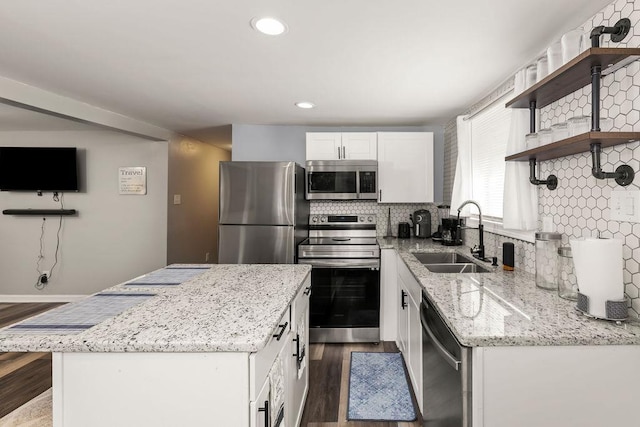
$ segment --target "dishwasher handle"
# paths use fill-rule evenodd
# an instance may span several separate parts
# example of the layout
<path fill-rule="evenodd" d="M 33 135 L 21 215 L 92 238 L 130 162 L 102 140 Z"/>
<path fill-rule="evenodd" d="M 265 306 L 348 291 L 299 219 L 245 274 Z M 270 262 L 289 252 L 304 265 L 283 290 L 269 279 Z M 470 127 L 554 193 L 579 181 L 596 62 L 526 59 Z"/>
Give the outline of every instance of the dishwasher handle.
<path fill-rule="evenodd" d="M 457 371 L 459 371 L 462 363 L 462 361 L 457 359 L 450 353 L 447 350 L 444 346 L 436 337 L 428 325 L 428 321 L 425 314 L 425 310 L 429 308 L 423 303 L 420 311 L 422 327 L 431 339 L 436 349 L 440 355 L 444 358 L 447 363 Z"/>

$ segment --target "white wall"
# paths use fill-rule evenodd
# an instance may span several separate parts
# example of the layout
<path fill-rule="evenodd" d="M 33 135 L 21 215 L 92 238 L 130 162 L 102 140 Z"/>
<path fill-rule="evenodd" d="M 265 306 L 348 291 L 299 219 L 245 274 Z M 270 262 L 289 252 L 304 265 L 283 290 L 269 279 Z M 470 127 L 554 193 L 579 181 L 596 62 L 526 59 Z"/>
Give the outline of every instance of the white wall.
<path fill-rule="evenodd" d="M 347 127 L 313 126 L 261 125 L 253 125 L 233 124 L 232 129 L 232 161 L 281 161 L 285 160 L 294 161 L 302 165 L 305 163 L 305 132 L 373 132 L 377 131 L 410 132 L 418 132 L 422 131 L 434 133 L 434 174 L 435 202 L 443 201 L 444 128 L 440 126 L 407 126 Z"/>
<path fill-rule="evenodd" d="M 0 146 L 72 146 L 78 148 L 81 192 L 64 194 L 64 207 L 78 209 L 78 215 L 64 218 L 61 234 L 59 260 L 53 272 L 53 279 L 42 292 L 34 288 L 38 275 L 36 268 L 42 222 L 42 216 L 31 217 L 0 215 L 0 299 L 11 300 L 20 295 L 41 296 L 90 294 L 165 265 L 167 248 L 167 183 L 168 143 L 149 141 L 109 131 L 70 131 L 66 132 L 0 132 Z M 147 166 L 147 196 L 118 195 L 118 168 L 125 166 Z M 0 192 L 0 209 L 27 208 L 59 208 L 49 192 L 40 197 L 33 193 Z M 45 258 L 42 263 L 43 270 L 50 270 L 53 263 L 59 217 L 47 217 L 45 224 Z"/>

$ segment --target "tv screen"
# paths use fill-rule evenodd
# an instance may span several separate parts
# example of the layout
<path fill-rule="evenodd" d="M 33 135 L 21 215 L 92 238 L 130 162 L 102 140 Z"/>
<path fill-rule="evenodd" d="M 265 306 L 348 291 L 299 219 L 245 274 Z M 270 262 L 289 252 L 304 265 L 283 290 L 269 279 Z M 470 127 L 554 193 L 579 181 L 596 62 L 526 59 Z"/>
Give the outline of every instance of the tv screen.
<path fill-rule="evenodd" d="M 78 176 L 77 171 L 76 148 L 26 147 L 0 147 L 0 190 L 5 191 L 78 191 Z"/>

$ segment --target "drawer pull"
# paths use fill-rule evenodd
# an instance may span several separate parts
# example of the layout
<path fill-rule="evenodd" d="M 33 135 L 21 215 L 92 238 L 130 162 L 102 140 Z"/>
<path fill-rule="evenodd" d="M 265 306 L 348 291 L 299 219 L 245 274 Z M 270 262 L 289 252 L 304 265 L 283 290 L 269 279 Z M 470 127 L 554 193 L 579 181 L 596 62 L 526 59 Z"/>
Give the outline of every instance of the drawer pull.
<path fill-rule="evenodd" d="M 406 303 L 405 299 L 407 295 L 407 293 L 403 290 L 401 290 L 401 306 L 403 310 L 407 307 L 407 303 Z"/>
<path fill-rule="evenodd" d="M 281 329 L 279 333 L 278 334 L 274 334 L 273 337 L 274 337 L 279 341 L 282 337 L 288 325 L 288 322 L 284 322 L 286 323 L 279 325 L 279 326 Z"/>
<path fill-rule="evenodd" d="M 267 427 L 268 427 L 270 422 L 269 407 L 269 402 L 265 400 L 264 405 L 266 406 L 258 408 L 258 412 L 264 412 L 264 426 Z"/>
<path fill-rule="evenodd" d="M 302 347 L 302 351 L 300 351 L 300 338 L 299 334 L 296 334 L 296 338 L 292 340 L 296 342 L 296 353 L 292 356 L 296 358 L 297 365 L 298 367 L 299 368 L 305 357 L 306 350 L 305 346 Z"/>

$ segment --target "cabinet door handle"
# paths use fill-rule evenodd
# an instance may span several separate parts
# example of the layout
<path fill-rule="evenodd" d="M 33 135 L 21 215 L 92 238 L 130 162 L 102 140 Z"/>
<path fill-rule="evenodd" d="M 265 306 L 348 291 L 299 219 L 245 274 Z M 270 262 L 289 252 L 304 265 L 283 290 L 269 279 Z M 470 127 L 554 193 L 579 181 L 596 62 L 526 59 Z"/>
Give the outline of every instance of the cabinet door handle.
<path fill-rule="evenodd" d="M 401 306 L 403 310 L 407 307 L 407 303 L 406 303 L 405 299 L 407 295 L 407 293 L 403 290 L 401 290 Z"/>
<path fill-rule="evenodd" d="M 311 291 L 311 287 L 306 287 L 303 293 L 303 295 L 310 295 Z"/>
<path fill-rule="evenodd" d="M 284 322 L 286 323 L 279 325 L 279 326 L 281 329 L 279 333 L 278 334 L 274 334 L 273 337 L 274 337 L 279 341 L 282 337 L 288 325 L 288 322 Z"/>
<path fill-rule="evenodd" d="M 343 160 L 344 159 L 346 159 L 346 155 L 345 148 L 343 145 L 342 150 L 343 155 L 342 153 Z"/>
<path fill-rule="evenodd" d="M 264 403 L 264 407 L 262 407 L 258 408 L 258 412 L 264 412 L 264 427 L 269 427 L 270 416 L 269 415 L 269 403 L 267 399 Z"/>
<path fill-rule="evenodd" d="M 382 199 L 382 191 L 380 188 L 379 193 L 379 200 L 381 203 Z"/>
<path fill-rule="evenodd" d="M 296 341 L 296 353 L 292 356 L 296 358 L 297 365 L 299 369 L 301 364 L 305 357 L 306 350 L 304 346 L 303 345 L 302 352 L 300 350 L 300 338 L 299 334 L 296 334 L 296 338 L 292 341 Z"/>
<path fill-rule="evenodd" d="M 338 158 L 341 159 L 341 151 L 340 147 L 337 148 L 338 152 Z"/>

